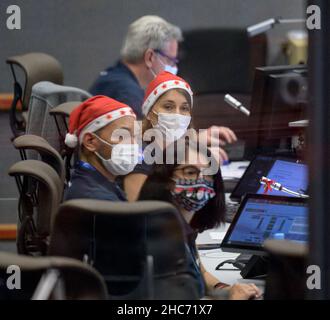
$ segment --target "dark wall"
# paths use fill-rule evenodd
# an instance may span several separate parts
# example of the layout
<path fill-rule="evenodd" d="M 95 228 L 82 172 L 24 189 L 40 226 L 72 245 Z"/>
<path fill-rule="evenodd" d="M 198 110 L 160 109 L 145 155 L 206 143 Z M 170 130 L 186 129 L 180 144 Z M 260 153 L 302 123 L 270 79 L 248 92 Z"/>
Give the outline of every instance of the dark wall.
<path fill-rule="evenodd" d="M 239 26 L 247 26 L 271 17 L 282 16 L 288 18 L 298 18 L 304 15 L 304 0 L 169 0 L 165 1 L 155 0 L 51 0 L 44 1 L 36 0 L 0 0 L 0 92 L 10 92 L 12 88 L 10 74 L 5 61 L 6 57 L 31 51 L 42 51 L 53 55 L 63 64 L 65 75 L 65 83 L 71 85 L 87 89 L 100 70 L 112 63 L 117 59 L 121 45 L 129 23 L 141 16 L 147 14 L 157 14 L 180 26 L 183 30 L 204 27 Z M 279 26 L 267 33 L 271 41 L 269 63 L 274 64 L 278 58 L 281 44 L 289 26 Z M 8 31 L 6 25 L 7 14 L 5 9 L 11 4 L 20 5 L 22 16 L 22 30 Z M 302 27 L 294 25 L 290 28 Z"/>

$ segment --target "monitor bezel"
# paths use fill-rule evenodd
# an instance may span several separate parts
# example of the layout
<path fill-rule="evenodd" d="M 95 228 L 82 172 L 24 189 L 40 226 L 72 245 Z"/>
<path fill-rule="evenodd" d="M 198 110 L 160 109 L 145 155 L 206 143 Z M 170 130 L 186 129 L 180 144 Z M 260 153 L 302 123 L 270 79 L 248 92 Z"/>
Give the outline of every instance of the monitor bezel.
<path fill-rule="evenodd" d="M 242 201 L 236 214 L 226 233 L 225 237 L 221 243 L 221 250 L 225 252 L 246 253 L 258 255 L 266 255 L 266 253 L 262 247 L 250 245 L 249 246 L 243 245 L 228 244 L 228 241 L 242 213 L 246 203 L 251 199 L 258 199 L 269 200 L 277 202 L 290 202 L 304 204 L 308 204 L 308 199 L 306 198 L 291 197 L 285 196 L 279 196 L 259 194 L 246 194 Z"/>

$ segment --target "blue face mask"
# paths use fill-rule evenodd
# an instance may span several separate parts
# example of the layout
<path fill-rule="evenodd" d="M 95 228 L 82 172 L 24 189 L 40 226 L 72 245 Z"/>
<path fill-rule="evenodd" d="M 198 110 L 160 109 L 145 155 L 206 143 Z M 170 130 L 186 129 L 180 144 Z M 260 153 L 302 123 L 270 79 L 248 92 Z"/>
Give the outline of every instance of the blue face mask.
<path fill-rule="evenodd" d="M 177 75 L 178 71 L 178 67 L 177 66 L 173 66 L 166 64 L 165 64 L 159 59 L 160 62 L 164 68 L 164 72 L 165 71 L 169 72 L 175 75 Z"/>
<path fill-rule="evenodd" d="M 171 192 L 174 199 L 180 207 L 190 212 L 196 212 L 203 208 L 207 203 L 211 199 L 216 195 L 213 185 L 215 184 L 210 181 L 203 179 L 192 180 L 182 179 L 174 179 L 176 185 L 174 191 Z"/>

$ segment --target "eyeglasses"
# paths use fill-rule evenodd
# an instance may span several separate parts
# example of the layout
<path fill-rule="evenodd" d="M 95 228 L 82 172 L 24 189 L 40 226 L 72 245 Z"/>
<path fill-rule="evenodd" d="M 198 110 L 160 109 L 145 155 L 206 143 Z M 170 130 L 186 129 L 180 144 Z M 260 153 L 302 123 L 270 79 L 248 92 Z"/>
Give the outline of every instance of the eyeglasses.
<path fill-rule="evenodd" d="M 162 51 L 158 49 L 153 50 L 158 54 L 164 57 L 170 61 L 171 63 L 171 65 L 178 65 L 179 61 L 180 60 L 174 57 L 171 57 L 166 54 Z"/>
<path fill-rule="evenodd" d="M 181 171 L 185 179 L 193 180 L 197 180 L 198 179 L 202 176 L 205 179 L 211 181 L 215 180 L 214 179 L 212 175 L 209 175 L 205 174 L 205 170 L 210 168 L 204 168 L 200 169 L 194 166 L 185 166 L 187 167 L 179 168 L 175 169 L 175 171 Z"/>

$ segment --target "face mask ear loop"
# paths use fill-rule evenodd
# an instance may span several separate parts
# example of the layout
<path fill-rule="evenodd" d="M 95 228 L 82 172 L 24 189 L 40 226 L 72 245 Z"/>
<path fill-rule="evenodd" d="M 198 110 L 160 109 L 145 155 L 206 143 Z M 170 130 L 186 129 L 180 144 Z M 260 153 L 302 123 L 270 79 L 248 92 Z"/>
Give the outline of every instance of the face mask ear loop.
<path fill-rule="evenodd" d="M 157 76 L 158 75 L 154 72 L 153 68 L 150 67 L 149 70 L 155 79 Z"/>
<path fill-rule="evenodd" d="M 94 136 L 98 138 L 97 139 L 101 141 L 103 143 L 113 148 L 116 144 L 112 144 L 106 141 L 97 135 L 98 134 L 93 133 Z"/>
<path fill-rule="evenodd" d="M 158 123 L 159 118 L 159 114 L 157 113 L 153 110 L 150 111 L 157 116 L 157 123 L 154 125 L 151 121 L 150 119 L 150 122 L 153 127 Z"/>
<path fill-rule="evenodd" d="M 98 134 L 92 133 L 95 137 L 97 137 L 98 140 L 107 145 L 111 147 L 111 152 L 112 154 L 112 150 L 114 146 L 114 144 L 112 144 L 106 141 L 97 135 Z M 99 154 L 100 153 L 95 151 L 95 153 L 100 159 L 104 161 L 108 161 L 109 159 L 108 160 L 103 157 Z M 111 155 L 110 158 L 111 160 Z"/>

